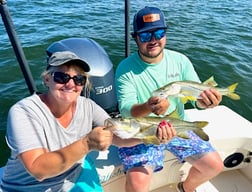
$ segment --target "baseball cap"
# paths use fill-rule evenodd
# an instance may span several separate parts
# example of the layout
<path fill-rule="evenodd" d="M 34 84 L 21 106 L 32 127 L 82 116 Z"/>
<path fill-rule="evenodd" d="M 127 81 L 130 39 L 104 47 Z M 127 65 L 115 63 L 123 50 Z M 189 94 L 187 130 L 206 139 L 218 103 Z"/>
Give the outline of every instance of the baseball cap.
<path fill-rule="evenodd" d="M 59 66 L 65 64 L 69 62 L 73 62 L 80 65 L 86 73 L 90 71 L 90 68 L 88 64 L 83 60 L 75 54 L 73 52 L 69 51 L 62 51 L 60 52 L 54 52 L 48 60 L 48 64 L 47 69 L 51 66 Z"/>
<path fill-rule="evenodd" d="M 133 22 L 134 33 L 138 33 L 146 31 L 153 29 L 162 28 L 167 28 L 167 25 L 166 25 L 163 12 L 158 8 L 154 7 L 149 7 L 147 6 L 137 12 L 134 17 Z"/>

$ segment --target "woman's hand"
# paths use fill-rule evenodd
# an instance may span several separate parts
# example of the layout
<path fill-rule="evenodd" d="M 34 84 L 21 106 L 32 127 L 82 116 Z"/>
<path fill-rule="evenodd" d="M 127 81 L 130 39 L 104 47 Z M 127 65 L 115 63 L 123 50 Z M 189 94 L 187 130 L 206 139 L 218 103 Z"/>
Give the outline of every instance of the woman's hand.
<path fill-rule="evenodd" d="M 176 137 L 176 131 L 173 127 L 172 124 L 166 121 L 161 121 L 158 127 L 157 132 L 157 136 L 161 143 L 166 143 L 170 141 L 175 135 Z"/>
<path fill-rule="evenodd" d="M 86 140 L 88 144 L 89 150 L 99 150 L 104 151 L 102 150 L 107 150 L 110 145 L 112 144 L 113 134 L 111 130 L 107 129 L 104 128 L 106 127 L 96 127 L 87 135 L 87 139 Z"/>

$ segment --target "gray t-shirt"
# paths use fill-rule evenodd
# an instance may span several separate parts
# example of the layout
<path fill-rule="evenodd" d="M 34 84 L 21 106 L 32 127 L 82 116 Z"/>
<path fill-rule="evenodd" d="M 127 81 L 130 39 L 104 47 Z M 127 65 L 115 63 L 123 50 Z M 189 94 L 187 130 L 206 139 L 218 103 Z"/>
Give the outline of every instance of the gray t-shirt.
<path fill-rule="evenodd" d="M 50 151 L 54 151 L 66 146 L 83 137 L 90 132 L 93 127 L 104 125 L 104 120 L 108 118 L 109 116 L 103 109 L 90 99 L 80 96 L 77 101 L 77 105 L 74 117 L 67 128 L 63 128 L 45 104 L 41 100 L 38 95 L 35 94 L 31 96 L 23 99 L 11 107 L 8 115 L 6 140 L 8 145 L 11 150 L 11 155 L 8 160 L 2 180 L 1 187 L 3 191 L 34 191 L 38 192 L 43 191 L 68 191 L 79 176 L 82 168 L 83 159 L 76 163 L 72 168 L 58 176 L 44 180 L 40 182 L 28 173 L 19 158 L 18 155 L 23 152 L 38 148 L 45 148 Z"/>

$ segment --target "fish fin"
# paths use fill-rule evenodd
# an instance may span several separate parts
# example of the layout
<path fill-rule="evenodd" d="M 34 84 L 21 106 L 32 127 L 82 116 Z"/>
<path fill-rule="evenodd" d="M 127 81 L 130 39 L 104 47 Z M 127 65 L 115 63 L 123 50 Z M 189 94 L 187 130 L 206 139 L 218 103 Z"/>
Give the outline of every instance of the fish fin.
<path fill-rule="evenodd" d="M 198 99 L 196 97 L 192 96 L 184 96 L 186 97 L 181 97 L 180 99 L 183 104 L 187 103 L 189 101 L 195 101 Z"/>
<path fill-rule="evenodd" d="M 201 129 L 193 129 L 193 132 L 201 138 L 202 140 L 209 141 L 209 136 Z"/>
<path fill-rule="evenodd" d="M 154 130 L 150 128 L 154 125 L 149 123 L 143 122 L 145 123 L 140 123 L 143 125 L 145 125 L 141 127 L 139 133 L 135 135 L 139 135 L 140 133 L 140 135 L 148 132 L 149 134 L 153 134 L 153 132 L 149 132 Z"/>
<path fill-rule="evenodd" d="M 217 82 L 215 81 L 213 76 L 210 77 L 210 78 L 203 82 L 203 84 L 208 85 L 214 87 L 218 86 Z"/>
<path fill-rule="evenodd" d="M 143 143 L 147 145 L 150 144 L 160 145 L 160 141 L 159 140 L 156 136 L 152 135 L 153 136 L 147 136 L 142 139 Z"/>
<path fill-rule="evenodd" d="M 234 93 L 235 90 L 238 85 L 238 83 L 233 83 L 235 84 L 230 85 L 228 88 L 229 91 L 227 95 L 226 96 L 234 100 L 239 100 L 240 98 L 240 96 L 238 94 Z"/>
<path fill-rule="evenodd" d="M 187 133 L 188 132 L 185 131 L 177 133 L 177 136 L 184 139 L 189 139 L 190 138 Z"/>
<path fill-rule="evenodd" d="M 205 121 L 195 121 L 197 129 L 198 128 L 203 128 L 208 125 L 209 122 Z"/>
<path fill-rule="evenodd" d="M 187 103 L 188 101 L 187 97 L 181 97 L 180 99 L 183 104 Z"/>
<path fill-rule="evenodd" d="M 177 108 L 169 114 L 164 117 L 166 118 L 172 118 L 179 119 L 179 115 L 178 108 Z"/>

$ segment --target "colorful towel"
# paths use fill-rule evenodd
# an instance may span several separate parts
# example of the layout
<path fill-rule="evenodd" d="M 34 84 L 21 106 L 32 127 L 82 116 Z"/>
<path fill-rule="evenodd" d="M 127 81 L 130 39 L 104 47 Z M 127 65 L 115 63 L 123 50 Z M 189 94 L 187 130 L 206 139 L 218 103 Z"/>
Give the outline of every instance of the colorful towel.
<path fill-rule="evenodd" d="M 83 169 L 80 175 L 75 184 L 69 192 L 103 192 L 102 186 L 101 186 L 98 174 L 96 170 L 96 168 L 93 161 L 92 160 L 89 156 L 86 156 Z"/>

